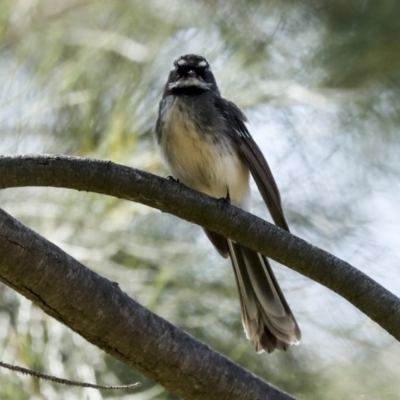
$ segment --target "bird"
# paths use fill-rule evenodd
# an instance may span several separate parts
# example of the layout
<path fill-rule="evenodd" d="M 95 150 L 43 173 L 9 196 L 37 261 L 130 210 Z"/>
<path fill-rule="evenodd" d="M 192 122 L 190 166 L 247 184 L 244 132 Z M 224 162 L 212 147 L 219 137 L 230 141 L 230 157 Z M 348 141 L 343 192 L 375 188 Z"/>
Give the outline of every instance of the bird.
<path fill-rule="evenodd" d="M 190 188 L 214 197 L 230 200 L 230 204 L 251 212 L 250 175 L 252 175 L 275 224 L 284 230 L 290 231 L 283 212 L 279 190 L 265 158 L 246 126 L 247 118 L 237 105 L 221 96 L 209 63 L 205 57 L 195 54 L 186 54 L 175 59 L 167 79 L 159 105 L 158 116 L 155 128 L 156 142 L 163 162 L 172 174 L 174 179 Z M 246 335 L 258 353 L 265 351 L 271 354 L 275 349 L 287 350 L 290 345 L 300 344 L 301 332 L 266 257 L 252 249 L 214 232 L 204 228 L 206 234 L 219 253 L 225 258 L 230 257 L 233 267 L 240 300 L 242 322 Z"/>

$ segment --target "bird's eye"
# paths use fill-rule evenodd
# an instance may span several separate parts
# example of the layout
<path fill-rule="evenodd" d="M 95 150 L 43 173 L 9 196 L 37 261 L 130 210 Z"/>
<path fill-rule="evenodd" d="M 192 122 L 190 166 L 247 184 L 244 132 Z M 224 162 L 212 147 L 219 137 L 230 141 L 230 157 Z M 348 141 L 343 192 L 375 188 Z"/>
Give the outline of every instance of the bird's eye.
<path fill-rule="evenodd" d="M 188 73 L 189 69 L 187 66 L 178 66 L 177 69 L 177 73 L 180 75 L 186 75 Z"/>
<path fill-rule="evenodd" d="M 202 65 L 198 65 L 195 70 L 196 70 L 197 75 L 203 77 L 203 79 L 205 75 L 207 70 L 208 70 L 207 66 Z"/>

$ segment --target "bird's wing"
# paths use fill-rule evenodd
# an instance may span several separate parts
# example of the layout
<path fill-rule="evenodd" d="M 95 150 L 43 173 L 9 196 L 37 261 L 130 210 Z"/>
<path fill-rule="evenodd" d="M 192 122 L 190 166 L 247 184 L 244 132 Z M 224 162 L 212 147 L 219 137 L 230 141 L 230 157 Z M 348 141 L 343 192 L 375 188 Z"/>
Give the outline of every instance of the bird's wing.
<path fill-rule="evenodd" d="M 224 119 L 226 119 L 228 132 L 234 139 L 240 152 L 248 166 L 262 196 L 276 225 L 288 231 L 289 229 L 285 219 L 281 203 L 280 194 L 277 186 L 267 162 L 258 146 L 251 136 L 245 124 L 247 119 L 243 112 L 233 103 L 218 96 L 215 100 L 215 105 L 221 112 Z"/>

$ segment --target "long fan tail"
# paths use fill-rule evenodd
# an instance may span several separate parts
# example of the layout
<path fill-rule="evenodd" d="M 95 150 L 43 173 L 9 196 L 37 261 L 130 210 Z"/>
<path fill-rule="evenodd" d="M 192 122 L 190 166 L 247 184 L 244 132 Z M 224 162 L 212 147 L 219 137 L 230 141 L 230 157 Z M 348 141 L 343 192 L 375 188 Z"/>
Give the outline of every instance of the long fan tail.
<path fill-rule="evenodd" d="M 275 349 L 286 350 L 291 344 L 299 344 L 301 337 L 301 333 L 297 323 L 279 286 L 269 263 L 264 256 L 240 244 L 227 240 L 239 292 L 243 325 L 247 336 L 254 346 L 257 352 L 266 351 L 271 354 Z"/>

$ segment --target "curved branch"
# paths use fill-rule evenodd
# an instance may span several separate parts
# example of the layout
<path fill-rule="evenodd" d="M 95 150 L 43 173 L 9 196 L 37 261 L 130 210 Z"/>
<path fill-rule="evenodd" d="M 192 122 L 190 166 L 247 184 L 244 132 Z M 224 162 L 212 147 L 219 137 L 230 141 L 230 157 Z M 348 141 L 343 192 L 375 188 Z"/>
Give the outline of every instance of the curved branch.
<path fill-rule="evenodd" d="M 47 313 L 75 331 L 95 345 L 158 382 L 172 392 L 185 399 L 222 400 L 238 399 L 245 400 L 259 400 L 268 399 L 289 400 L 293 398 L 233 363 L 190 336 L 141 306 L 121 291 L 118 285 L 107 280 L 84 266 L 56 246 L 22 224 L 0 209 L 0 280 L 16 290 L 37 304 Z"/>
<path fill-rule="evenodd" d="M 56 155 L 0 156 L 0 188 L 28 186 L 51 186 L 96 192 L 142 203 L 172 214 L 238 241 L 322 284 L 342 296 L 367 315 L 398 340 L 400 340 L 400 300 L 387 290 L 366 275 L 349 264 L 297 237 L 247 212 L 190 189 L 178 183 L 169 181 L 148 173 L 110 162 Z"/>

